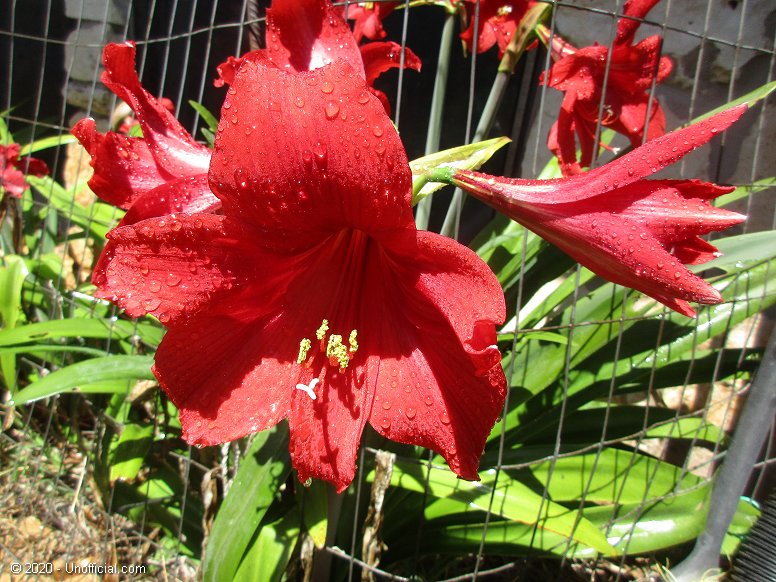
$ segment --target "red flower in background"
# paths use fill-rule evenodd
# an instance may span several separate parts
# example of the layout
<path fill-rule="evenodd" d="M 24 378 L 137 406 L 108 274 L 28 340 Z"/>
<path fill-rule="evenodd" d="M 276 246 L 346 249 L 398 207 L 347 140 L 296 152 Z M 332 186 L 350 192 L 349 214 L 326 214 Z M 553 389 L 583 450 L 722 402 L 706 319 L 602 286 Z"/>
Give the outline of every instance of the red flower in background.
<path fill-rule="evenodd" d="M 710 140 L 715 133 L 728 127 L 742 115 L 747 106 L 740 106 L 649 142 L 617 160 L 584 174 L 556 180 L 527 180 L 499 178 L 461 170 L 454 173 L 453 182 L 563 250 L 580 263 L 606 279 L 642 292 L 688 317 L 696 314 L 687 301 L 709 304 L 718 303 L 723 299 L 714 288 L 685 268 L 683 264 L 700 264 L 718 256 L 717 249 L 697 236 L 739 224 L 746 218 L 739 214 L 710 206 L 709 201 L 734 189 L 694 180 L 648 180 L 642 179 L 676 161 L 690 151 Z"/>
<path fill-rule="evenodd" d="M 380 102 L 369 92 L 360 72 L 342 60 L 301 74 L 246 59 L 234 76 L 224 104 L 209 175 L 211 186 L 223 204 L 223 214 L 172 215 L 114 229 L 102 261 L 107 275 L 98 295 L 118 302 L 132 316 L 154 313 L 169 328 L 156 354 L 154 373 L 179 410 L 185 437 L 190 443 L 208 445 L 229 441 L 289 419 L 291 456 L 302 482 L 311 476 L 330 481 L 342 492 L 353 479 L 360 436 L 367 421 L 386 438 L 430 448 L 442 454 L 457 475 L 474 480 L 485 441 L 503 405 L 505 383 L 494 327 L 506 317 L 502 288 L 485 264 L 471 251 L 450 239 L 414 228 L 411 204 L 411 174 L 402 144 Z"/>
<path fill-rule="evenodd" d="M 6 145 L 0 145 L 0 170 L 2 170 L 0 177 L 0 190 L 7 192 L 13 197 L 20 198 L 24 192 L 28 187 L 25 177 L 26 174 L 31 174 L 35 176 L 46 176 L 49 172 L 47 165 L 41 160 L 35 158 L 27 157 L 20 158 L 20 145 L 13 143 Z"/>
<path fill-rule="evenodd" d="M 475 34 L 477 39 L 477 52 L 481 53 L 487 51 L 497 43 L 499 50 L 499 59 L 503 55 L 520 22 L 530 7 L 535 4 L 534 0 L 465 0 L 464 4 L 469 22 L 469 27 L 460 35 L 468 51 L 473 51 Z M 479 1 L 479 10 L 478 29 L 475 33 L 475 15 L 478 1 Z"/>
<path fill-rule="evenodd" d="M 619 21 L 617 34 L 610 55 L 607 47 L 595 45 L 578 49 L 556 37 L 552 38 L 551 51 L 554 63 L 542 82 L 565 93 L 558 119 L 550 130 L 548 145 L 558 159 L 564 176 L 579 173 L 592 162 L 600 104 L 603 99 L 603 115 L 600 119 L 601 124 L 627 137 L 635 148 L 642 144 L 646 128 L 646 140 L 653 139 L 665 133 L 665 117 L 659 103 L 649 95 L 653 83 L 661 83 L 672 71 L 672 63 L 668 57 L 660 57 L 662 40 L 657 34 L 632 45 L 640 21 L 659 0 L 630 0 L 625 4 L 624 17 Z M 539 34 L 549 41 L 549 30 L 539 26 Z M 577 161 L 577 148 L 575 133 L 582 157 Z M 608 66 L 608 78 L 603 86 Z"/>
<path fill-rule="evenodd" d="M 385 38 L 386 34 L 382 26 L 382 21 L 390 14 L 400 2 L 361 2 L 356 4 L 349 4 L 347 7 L 347 20 L 354 20 L 354 25 L 353 34 L 357 43 L 361 41 L 363 37 L 373 40 Z"/>
<path fill-rule="evenodd" d="M 391 108 L 386 95 L 372 86 L 376 78 L 385 71 L 402 66 L 402 46 L 394 42 L 379 42 L 367 43 L 359 47 L 356 39 L 342 16 L 343 9 L 332 5 L 329 0 L 274 0 L 266 15 L 267 27 L 266 48 L 247 53 L 239 58 L 230 57 L 227 61 L 218 66 L 219 77 L 215 82 L 216 86 L 230 84 L 237 70 L 246 61 L 259 62 L 298 72 L 312 70 L 340 59 L 350 64 L 369 83 L 369 90 L 379 98 L 390 115 Z M 421 61 L 410 49 L 405 47 L 403 66 L 417 71 L 421 70 Z"/>
<path fill-rule="evenodd" d="M 94 174 L 88 183 L 93 192 L 103 200 L 128 211 L 121 224 L 130 224 L 146 218 L 179 212 L 215 211 L 221 203 L 211 192 L 207 182 L 207 174 L 211 153 L 207 147 L 197 143 L 181 125 L 164 103 L 157 100 L 142 87 L 135 69 L 136 48 L 133 42 L 121 44 L 108 44 L 103 51 L 103 62 L 105 69 L 101 77 L 102 82 L 134 111 L 143 132 L 143 137 L 132 137 L 116 132 L 99 133 L 92 118 L 81 119 L 71 130 L 90 155 Z"/>

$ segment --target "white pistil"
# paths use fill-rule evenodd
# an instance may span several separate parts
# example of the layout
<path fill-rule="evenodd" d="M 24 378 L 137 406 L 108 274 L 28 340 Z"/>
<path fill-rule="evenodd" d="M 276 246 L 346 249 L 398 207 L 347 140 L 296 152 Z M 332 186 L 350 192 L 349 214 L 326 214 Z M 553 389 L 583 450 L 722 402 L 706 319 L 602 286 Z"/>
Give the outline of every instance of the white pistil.
<path fill-rule="evenodd" d="M 319 378 L 314 378 L 310 381 L 310 385 L 306 385 L 301 383 L 296 384 L 296 389 L 304 391 L 313 401 L 317 399 L 317 397 L 314 391 L 314 388 L 319 381 Z"/>

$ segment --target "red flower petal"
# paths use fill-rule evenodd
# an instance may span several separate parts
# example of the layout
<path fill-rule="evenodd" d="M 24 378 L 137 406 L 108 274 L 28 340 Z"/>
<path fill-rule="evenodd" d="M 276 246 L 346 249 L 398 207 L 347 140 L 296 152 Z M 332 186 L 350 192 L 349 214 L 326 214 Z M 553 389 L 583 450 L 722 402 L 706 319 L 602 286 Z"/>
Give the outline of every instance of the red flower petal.
<path fill-rule="evenodd" d="M 394 293 L 396 300 L 389 308 L 394 317 L 375 318 L 375 327 L 381 343 L 381 353 L 396 355 L 382 358 L 370 422 L 377 431 L 392 440 L 431 448 L 443 455 L 452 469 L 463 478 L 476 480 L 480 456 L 490 430 L 501 412 L 506 388 L 493 324 L 503 323 L 506 309 L 501 288 L 485 264 L 471 251 L 449 239 L 429 232 L 397 233 L 383 239 L 384 247 L 394 265 L 394 279 L 400 291 Z"/>
<path fill-rule="evenodd" d="M 366 73 L 366 79 L 371 91 L 381 102 L 387 114 L 391 114 L 391 103 L 385 93 L 372 87 L 375 80 L 383 73 L 393 68 L 401 68 L 401 45 L 393 42 L 374 42 L 365 44 L 360 47 Z M 421 61 L 410 49 L 405 47 L 404 56 L 404 68 L 409 68 L 417 71 L 421 70 Z"/>
<path fill-rule="evenodd" d="M 745 111 L 745 105 L 715 115 L 710 118 L 647 143 L 612 163 L 587 173 L 560 180 L 534 181 L 499 178 L 462 170 L 454 172 L 454 182 L 562 249 L 580 263 L 608 280 L 639 290 L 685 315 L 695 315 L 687 302 L 716 303 L 722 299 L 715 289 L 683 267 L 682 262 L 695 264 L 714 257 L 717 250 L 697 236 L 742 222 L 745 217 L 725 210 L 711 207 L 706 201 L 732 189 L 692 180 L 641 180 L 644 176 L 655 172 L 707 141 L 718 131 L 727 127 Z"/>
<path fill-rule="evenodd" d="M 747 105 L 743 104 L 714 115 L 706 119 L 647 142 L 625 155 L 607 164 L 581 175 L 552 180 L 532 180 L 501 178 L 492 184 L 487 182 L 488 177 L 472 179 L 472 177 L 485 175 L 463 171 L 457 172 L 455 178 L 471 191 L 476 190 L 487 196 L 498 195 L 514 198 L 512 203 L 518 205 L 525 203 L 550 204 L 561 204 L 583 200 L 602 193 L 626 186 L 657 172 L 674 163 L 690 152 L 710 141 L 716 134 L 728 128 L 747 110 Z M 487 183 L 487 191 L 482 187 Z"/>
<path fill-rule="evenodd" d="M 617 35 L 615 40 L 615 44 L 631 44 L 637 30 L 641 24 L 641 20 L 644 19 L 647 14 L 660 0 L 628 0 L 625 5 L 623 13 L 625 17 L 619 19 L 618 24 Z"/>
<path fill-rule="evenodd" d="M 277 237 L 277 245 L 291 250 L 314 244 L 335 225 L 369 231 L 409 227 L 413 224 L 410 202 L 411 175 L 403 147 L 381 104 L 365 90 L 363 80 L 345 63 L 339 62 L 303 74 L 291 74 L 249 62 L 241 67 L 225 101 L 210 172 L 211 189 L 223 200 L 225 214 L 237 215 Z"/>
<path fill-rule="evenodd" d="M 659 58 L 663 39 L 655 34 L 645 39 L 633 46 L 618 47 L 613 51 L 607 89 L 607 93 L 612 90 L 624 93 L 634 93 L 647 91 L 651 89 L 653 82 L 660 83 L 669 75 L 673 67 L 672 62 L 668 57 Z M 603 68 L 600 64 L 600 77 L 599 85 L 603 80 Z"/>
<path fill-rule="evenodd" d="M 338 374 L 328 373 L 320 385 L 315 385 L 315 391 L 319 394 L 314 402 L 305 392 L 289 387 L 293 391 L 289 423 L 291 429 L 289 450 L 300 481 L 305 482 L 310 476 L 331 482 L 339 493 L 345 490 L 355 476 L 356 458 L 362 432 L 370 413 L 374 396 L 374 385 L 380 360 L 375 356 L 371 356 L 358 366 Z M 307 375 L 300 378 L 301 383 L 309 383 L 313 377 Z"/>
<path fill-rule="evenodd" d="M 112 91 L 129 105 L 135 113 L 143 129 L 143 139 L 147 144 L 157 164 L 174 177 L 207 171 L 210 154 L 207 148 L 196 143 L 191 136 L 180 124 L 171 112 L 147 92 L 141 85 L 135 69 L 135 43 L 124 44 L 110 44 L 105 47 L 103 54 L 104 71 L 101 77 L 102 82 Z"/>
<path fill-rule="evenodd" d="M 386 34 L 382 26 L 382 20 L 386 18 L 400 2 L 380 2 L 376 3 L 369 3 L 369 6 L 365 6 L 364 3 L 357 5 L 347 5 L 347 20 L 354 20 L 354 26 L 353 35 L 357 43 L 361 41 L 364 36 L 371 40 L 378 40 L 384 38 Z"/>
<path fill-rule="evenodd" d="M 269 265 L 278 263 L 274 256 L 268 255 L 252 243 L 252 236 L 236 223 L 228 221 L 222 216 L 202 214 L 198 215 L 173 215 L 145 220 L 136 224 L 117 228 L 108 233 L 108 243 L 95 269 L 96 274 L 104 273 L 104 279 L 95 276 L 94 282 L 98 287 L 97 296 L 115 301 L 133 318 L 150 312 L 165 324 L 190 317 L 214 299 L 216 295 L 230 290 L 236 285 L 250 280 L 254 287 L 268 278 L 262 267 L 269 271 Z"/>
<path fill-rule="evenodd" d="M 363 60 L 367 84 L 372 85 L 377 78 L 383 73 L 393 68 L 401 68 L 402 46 L 394 42 L 372 42 L 360 46 L 360 50 Z M 422 63 L 415 53 L 405 46 L 403 67 L 417 71 L 421 70 Z"/>
<path fill-rule="evenodd" d="M 111 131 L 104 135 L 97 132 L 95 120 L 86 117 L 75 124 L 71 131 L 91 156 L 91 162 L 94 172 L 88 183 L 92 191 L 103 200 L 118 207 L 127 209 L 141 196 L 147 192 L 170 180 L 171 176 L 157 165 L 144 139 L 128 137 Z"/>
<path fill-rule="evenodd" d="M 14 197 L 21 197 L 23 193 L 28 187 L 25 177 L 25 173 L 37 176 L 42 176 L 47 175 L 49 171 L 47 165 L 41 160 L 29 157 L 19 158 L 20 150 L 19 144 L 13 143 L 6 145 L 0 144 L 0 187 Z"/>
<path fill-rule="evenodd" d="M 221 201 L 210 191 L 207 174 L 192 175 L 169 181 L 145 193 L 136 200 L 123 218 L 119 226 L 129 225 L 150 218 L 183 212 L 188 214 L 201 213 L 214 213 L 221 209 Z"/>
<path fill-rule="evenodd" d="M 179 411 L 185 439 L 192 444 L 205 445 L 221 444 L 273 426 L 290 414 L 292 389 L 281 381 L 288 376 L 287 352 L 293 347 L 285 344 L 291 341 L 279 326 L 264 326 L 261 333 L 255 333 L 262 321 L 259 315 L 237 317 L 229 313 L 230 308 L 237 312 L 244 311 L 244 300 L 226 297 L 218 314 L 202 313 L 194 320 L 170 328 L 156 353 L 153 371 Z"/>
<path fill-rule="evenodd" d="M 540 81 L 565 92 L 564 105 L 567 114 L 573 114 L 574 125 L 583 154 L 578 161 L 573 146 L 574 137 L 568 122 L 557 124 L 550 133 L 548 145 L 558 158 L 564 175 L 579 173 L 582 166 L 589 166 L 596 146 L 595 133 L 598 123 L 626 136 L 634 147 L 642 143 L 646 127 L 648 140 L 663 134 L 665 127 L 664 116 L 659 104 L 647 94 L 655 83 L 660 83 L 670 74 L 673 65 L 669 57 L 660 57 L 662 39 L 655 34 L 632 46 L 633 37 L 641 19 L 657 0 L 631 0 L 626 4 L 625 15 L 619 22 L 618 35 L 611 52 L 607 47 L 595 45 L 578 49 L 561 40 L 552 39 L 552 57 L 556 60 L 546 77 L 542 76 Z M 547 41 L 550 32 L 542 27 L 539 34 Z"/>
<path fill-rule="evenodd" d="M 329 0 L 273 0 L 271 8 L 267 10 L 267 50 L 270 59 L 279 67 L 289 67 L 297 72 L 306 71 L 321 67 L 337 60 L 344 60 L 363 75 L 363 66 L 357 44 L 347 24 L 341 16 L 341 9 L 334 7 Z"/>
<path fill-rule="evenodd" d="M 468 0 L 464 3 L 469 21 L 469 26 L 460 36 L 469 51 L 473 49 L 476 4 L 479 2 L 479 24 L 477 33 L 477 53 L 488 51 L 496 42 L 499 47 L 499 58 L 501 58 L 519 23 L 533 3 L 527 0 Z"/>

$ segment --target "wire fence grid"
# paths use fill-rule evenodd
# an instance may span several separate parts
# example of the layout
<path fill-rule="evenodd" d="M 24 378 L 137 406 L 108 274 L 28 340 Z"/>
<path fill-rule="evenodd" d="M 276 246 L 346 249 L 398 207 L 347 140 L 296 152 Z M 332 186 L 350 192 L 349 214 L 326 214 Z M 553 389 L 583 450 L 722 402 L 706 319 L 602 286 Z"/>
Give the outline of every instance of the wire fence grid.
<path fill-rule="evenodd" d="M 201 0 L 167 2 L 156 0 L 8 0 L 0 11 L 0 109 L 9 126 L 29 144 L 43 135 L 67 135 L 74 122 L 88 114 L 106 130 L 118 100 L 99 81 L 101 50 L 108 41 L 134 40 L 138 47 L 138 71 L 144 86 L 153 94 L 170 98 L 183 125 L 197 137 L 204 121 L 187 103 L 191 99 L 218 113 L 225 90 L 212 87 L 218 63 L 260 45 L 266 2 Z M 0 563 L 23 558 L 23 547 L 34 538 L 22 520 L 37 515 L 60 555 L 78 558 L 60 538 L 88 539 L 93 555 L 107 562 L 119 546 L 126 555 L 147 556 L 159 533 L 144 531 L 145 516 L 153 511 L 146 497 L 137 508 L 110 506 L 94 498 L 89 468 L 103 451 L 100 436 L 111 419 L 84 398 L 56 397 L 17 409 L 25 429 L 2 435 L 3 473 L 28 473 L 29 478 L 12 485 L 5 481 L 0 516 Z M 670 129 L 774 79 L 776 68 L 776 10 L 769 0 L 663 0 L 646 17 L 638 36 L 663 35 L 663 52 L 674 59 L 675 72 L 665 84 L 652 87 L 652 95 L 662 101 Z M 644 413 L 642 428 L 625 438 L 608 438 L 606 424 L 589 428 L 601 438 L 589 452 L 600 452 L 604 446 L 623 442 L 680 466 L 677 482 L 688 472 L 710 480 L 724 453 L 723 442 L 701 447 L 700 437 L 679 445 L 645 437 L 654 409 L 674 409 L 676 418 L 702 417 L 730 432 L 735 426 L 746 384 L 734 378 L 721 384 L 713 371 L 703 385 L 691 382 L 693 361 L 689 362 L 686 385 L 666 392 L 647 384 L 639 397 Z M 500 107 L 487 136 L 509 135 L 513 142 L 487 166 L 491 174 L 535 178 L 550 158 L 545 139 L 560 107 L 560 93 L 538 83 L 539 75 L 550 67 L 549 54 L 540 47 L 528 53 L 511 76 Z M 399 69 L 381 82 L 393 105 L 393 117 L 411 160 L 425 154 L 435 71 L 447 15 L 437 6 L 423 6 L 397 11 L 384 23 L 389 37 L 417 52 L 423 63 L 423 75 Z M 759 110 L 725 133 L 723 139 L 688 156 L 670 171 L 671 175 L 743 186 L 776 174 L 774 102 L 766 100 Z M 493 52 L 465 54 L 454 44 L 444 100 L 445 109 L 438 150 L 472 141 L 499 63 Z M 612 43 L 625 2 L 617 0 L 552 1 L 554 13 L 547 26 L 579 46 Z M 48 319 L 63 318 L 92 300 L 77 292 L 59 295 L 60 282 L 70 277 L 76 285 L 87 280 L 92 248 L 68 239 L 60 252 L 69 256 L 51 285 L 24 291 L 54 296 Z M 486 521 L 478 554 L 456 557 L 457 575 L 445 571 L 446 580 L 535 579 L 525 565 L 540 552 L 515 560 L 489 561 Z M 206 485 L 218 481 L 225 494 L 245 446 L 232 443 L 207 455 L 170 453 L 166 462 L 184 474 L 197 471 Z M 574 332 L 589 326 L 611 326 L 613 337 L 610 359 L 615 365 L 629 355 L 621 353 L 622 323 L 626 320 L 576 320 L 573 307 L 570 321 L 554 327 L 522 327 L 520 314 L 531 300 L 519 288 L 509 307 L 515 335 L 554 331 L 567 332 L 571 346 Z M 741 325 L 729 328 L 717 344 L 720 361 L 725 348 L 740 348 L 741 378 L 749 376 L 744 364 L 749 349 L 762 348 L 773 325 L 773 310 L 765 310 Z M 349 547 L 326 546 L 332 560 L 348 562 L 350 580 L 369 572 L 378 580 L 411 580 L 412 574 L 390 572 L 363 560 L 360 540 L 354 536 Z M 776 229 L 776 212 L 772 187 L 740 201 L 737 209 L 749 216 L 738 232 Z M 752 473 L 747 494 L 762 501 L 773 488 L 776 441 L 771 425 L 767 448 Z M 70 147 L 46 152 L 52 176 L 64 176 L 73 184 L 88 168 L 88 156 Z M 455 236 L 466 244 L 494 216 L 488 208 L 469 200 L 457 208 Z M 553 455 L 524 464 L 506 462 L 503 439 L 497 453 L 496 471 L 515 471 L 543 461 L 552 463 L 543 497 L 548 499 L 554 461 L 582 450 L 566 451 L 562 443 L 563 409 Z M 170 547 L 156 568 L 172 578 L 195 578 L 197 568 Z M 354 488 L 358 497 L 370 495 L 364 473 L 373 467 L 380 449 L 362 446 Z M 431 209 L 429 230 L 441 230 L 453 192 L 439 192 Z M 54 425 L 79 423 L 85 443 L 62 443 L 50 438 Z M 568 559 L 560 562 L 592 580 L 604 561 Z M 606 560 L 605 570 L 618 580 L 629 565 L 627 553 L 619 560 Z M 602 404 L 607 411 L 620 400 L 614 379 Z M 574 364 L 568 351 L 561 386 L 568 389 Z M 655 357 L 665 329 L 661 320 L 655 327 Z M 32 358 L 22 363 L 44 376 L 48 371 Z M 424 535 L 422 514 L 417 516 L 417 548 Z M 68 233 L 70 221 L 66 215 L 53 228 Z M 99 527 L 90 532 L 83 515 L 88 513 Z M 589 288 L 578 285 L 572 299 L 583 298 Z M 3 254 L 13 252 L 13 242 L 3 239 Z M 353 515 L 354 532 L 366 515 Z M 508 366 L 508 378 L 525 371 Z M 104 342 L 105 355 L 112 352 L 110 336 Z M 36 196 L 33 204 L 45 206 L 48 201 Z M 156 431 L 164 428 L 165 418 L 158 418 Z M 188 515 L 183 507 L 179 532 Z M 46 499 L 63 500 L 47 506 Z"/>

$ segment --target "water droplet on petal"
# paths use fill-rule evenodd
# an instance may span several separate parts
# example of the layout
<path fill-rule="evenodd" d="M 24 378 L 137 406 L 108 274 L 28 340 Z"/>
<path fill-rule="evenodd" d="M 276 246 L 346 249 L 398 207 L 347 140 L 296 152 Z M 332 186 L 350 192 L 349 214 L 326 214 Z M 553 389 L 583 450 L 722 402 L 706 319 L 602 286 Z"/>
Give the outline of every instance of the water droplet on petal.
<path fill-rule="evenodd" d="M 181 278 L 178 274 L 170 272 L 168 275 L 166 282 L 168 286 L 172 287 L 176 286 L 180 283 L 181 279 Z"/>
<path fill-rule="evenodd" d="M 156 293 L 161 289 L 161 285 L 159 281 L 155 280 L 151 280 L 149 283 L 149 289 L 152 293 Z"/>
<path fill-rule="evenodd" d="M 297 107 L 302 108 L 304 107 L 304 103 L 305 103 L 303 98 L 298 96 L 298 97 L 295 98 L 294 103 Z"/>
<path fill-rule="evenodd" d="M 427 406 L 431 406 L 433 403 L 433 398 L 432 400 L 431 396 L 426 396 L 424 401 Z"/>
<path fill-rule="evenodd" d="M 313 156 L 312 152 L 309 150 L 305 149 L 302 153 L 302 158 L 305 165 L 309 166 L 312 164 Z"/>
<path fill-rule="evenodd" d="M 243 189 L 247 189 L 249 184 L 248 183 L 249 174 L 247 170 L 243 168 L 239 168 L 234 171 L 234 178 L 238 188 Z"/>
<path fill-rule="evenodd" d="M 145 308 L 146 310 L 150 312 L 158 308 L 161 303 L 162 302 L 158 299 L 154 298 L 149 298 L 144 302 Z"/>
<path fill-rule="evenodd" d="M 407 418 L 411 419 L 415 418 L 416 414 L 416 409 L 410 406 L 405 409 L 405 413 L 407 417 Z"/>
<path fill-rule="evenodd" d="M 382 408 L 385 410 L 389 410 L 391 407 L 392 406 L 390 402 L 386 400 L 384 400 L 382 404 Z"/>
<path fill-rule="evenodd" d="M 440 416 L 440 421 L 444 424 L 446 425 L 450 424 L 450 419 L 447 413 L 448 412 L 443 412 Z"/>
<path fill-rule="evenodd" d="M 333 101 L 329 101 L 325 107 L 325 114 L 328 120 L 334 120 L 339 112 L 339 105 Z"/>
<path fill-rule="evenodd" d="M 387 429 L 390 427 L 391 423 L 390 419 L 386 417 L 383 417 L 380 423 L 380 424 L 383 429 Z"/>
<path fill-rule="evenodd" d="M 321 91 L 326 94 L 328 94 L 332 93 L 334 89 L 334 85 L 330 82 L 327 80 L 322 83 L 321 87 Z"/>
<path fill-rule="evenodd" d="M 327 160 L 327 150 L 326 145 L 319 141 L 313 146 L 312 151 L 318 163 L 319 167 L 325 167 Z"/>

